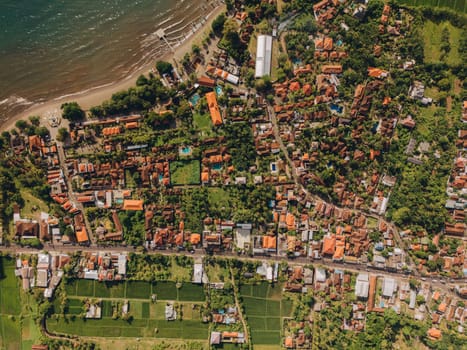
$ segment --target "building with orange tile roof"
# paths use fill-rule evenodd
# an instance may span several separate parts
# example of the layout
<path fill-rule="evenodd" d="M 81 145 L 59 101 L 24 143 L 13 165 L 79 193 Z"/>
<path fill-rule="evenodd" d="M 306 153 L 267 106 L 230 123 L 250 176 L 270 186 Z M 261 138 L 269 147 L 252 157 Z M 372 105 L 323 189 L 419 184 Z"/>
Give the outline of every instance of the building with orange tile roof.
<path fill-rule="evenodd" d="M 342 260 L 344 256 L 344 246 L 337 246 L 334 253 L 333 258 L 333 260 Z"/>
<path fill-rule="evenodd" d="M 302 90 L 305 96 L 310 96 L 312 93 L 312 86 L 310 84 L 306 84 L 304 85 Z"/>
<path fill-rule="evenodd" d="M 334 255 L 336 246 L 336 239 L 335 235 L 330 235 L 332 236 L 325 236 L 323 239 L 323 243 L 322 254 L 325 255 Z"/>
<path fill-rule="evenodd" d="M 265 235 L 264 237 L 263 235 L 263 240 L 262 245 L 263 249 L 276 249 L 277 243 L 276 237 L 274 236 Z"/>
<path fill-rule="evenodd" d="M 204 76 L 202 76 L 198 78 L 197 83 L 202 86 L 209 87 L 214 87 L 215 85 L 215 80 L 211 79 L 211 78 Z"/>
<path fill-rule="evenodd" d="M 324 50 L 331 51 L 332 51 L 333 47 L 333 39 L 329 37 L 326 37 L 324 40 Z"/>
<path fill-rule="evenodd" d="M 204 184 L 209 183 L 209 172 L 205 171 L 201 173 L 201 182 Z"/>
<path fill-rule="evenodd" d="M 442 335 L 441 330 L 434 328 L 430 328 L 427 332 L 428 337 L 433 340 L 437 340 L 441 339 Z"/>
<path fill-rule="evenodd" d="M 296 229 L 295 220 L 295 216 L 293 214 L 289 213 L 287 213 L 286 218 L 286 222 L 287 228 L 288 230 L 292 230 Z"/>
<path fill-rule="evenodd" d="M 294 346 L 293 342 L 293 338 L 291 336 L 287 336 L 285 340 L 284 345 L 286 348 L 293 348 Z"/>
<path fill-rule="evenodd" d="M 299 91 L 300 89 L 300 83 L 298 82 L 292 82 L 289 86 L 289 90 L 293 92 Z"/>
<path fill-rule="evenodd" d="M 369 295 L 368 304 L 368 311 L 372 311 L 374 307 L 375 301 L 375 296 L 377 281 L 377 277 L 373 275 L 371 275 L 369 281 L 369 292 L 368 297 Z"/>
<path fill-rule="evenodd" d="M 322 73 L 327 74 L 341 74 L 343 70 L 342 67 L 342 65 L 324 65 L 320 68 L 322 69 Z"/>
<path fill-rule="evenodd" d="M 201 239 L 201 235 L 197 233 L 192 233 L 190 236 L 190 242 L 191 244 L 196 245 L 200 243 Z"/>
<path fill-rule="evenodd" d="M 134 211 L 139 210 L 143 210 L 143 200 L 124 200 L 122 209 L 125 210 L 132 210 Z"/>
<path fill-rule="evenodd" d="M 88 235 L 85 227 L 83 226 L 81 229 L 76 231 L 76 238 L 78 243 L 82 243 L 90 241 L 89 240 Z"/>
<path fill-rule="evenodd" d="M 447 304 L 445 302 L 441 302 L 437 309 L 437 311 L 440 313 L 445 313 L 447 308 Z"/>
<path fill-rule="evenodd" d="M 41 151 L 42 141 L 39 135 L 33 135 L 31 137 L 30 135 L 28 139 L 29 143 L 29 148 L 31 152 L 37 151 Z"/>
<path fill-rule="evenodd" d="M 209 109 L 211 117 L 212 123 L 216 126 L 218 126 L 222 124 L 222 120 L 219 108 L 218 106 L 215 92 L 207 92 L 206 95 L 207 102 Z"/>
<path fill-rule="evenodd" d="M 139 123 L 135 121 L 133 122 L 129 122 L 125 124 L 125 128 L 128 129 L 134 129 L 139 127 Z"/>
<path fill-rule="evenodd" d="M 102 130 L 102 134 L 105 136 L 109 136 L 116 135 L 120 134 L 121 130 L 119 126 L 115 126 L 113 127 L 107 127 L 103 129 Z"/>
<path fill-rule="evenodd" d="M 368 69 L 368 74 L 370 77 L 377 78 L 383 78 L 387 77 L 389 73 L 386 71 L 378 68 L 370 67 Z"/>

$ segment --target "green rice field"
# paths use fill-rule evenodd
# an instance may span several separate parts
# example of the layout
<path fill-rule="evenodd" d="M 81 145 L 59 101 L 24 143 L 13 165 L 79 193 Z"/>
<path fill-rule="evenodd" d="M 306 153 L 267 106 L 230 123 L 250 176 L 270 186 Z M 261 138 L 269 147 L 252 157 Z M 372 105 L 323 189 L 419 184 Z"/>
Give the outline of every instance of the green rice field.
<path fill-rule="evenodd" d="M 47 328 L 53 332 L 65 334 L 73 334 L 83 336 L 129 337 L 145 337 L 168 338 L 195 339 L 206 339 L 208 334 L 208 325 L 197 321 L 188 320 L 178 321 L 153 320 L 145 319 L 134 319 L 130 322 L 108 318 L 103 318 L 99 320 L 88 320 L 76 318 L 67 322 L 62 319 L 57 320 L 51 319 L 47 319 Z"/>
<path fill-rule="evenodd" d="M 21 280 L 14 276 L 15 264 L 15 260 L 0 257 L 0 349 L 15 350 L 31 349 L 31 346 L 36 343 L 40 337 L 39 330 L 30 312 L 34 312 L 36 306 L 33 297 L 28 294 L 23 293 L 20 286 Z"/>
<path fill-rule="evenodd" d="M 251 330 L 252 342 L 259 345 L 268 344 L 274 345 L 279 344 L 281 340 L 282 318 L 290 316 L 292 309 L 292 302 L 283 298 L 282 293 L 282 284 L 271 285 L 268 283 L 263 283 L 256 285 L 243 285 L 239 288 L 242 295 L 246 318 Z"/>
<path fill-rule="evenodd" d="M 467 13 L 467 0 L 397 0 L 399 3 L 411 6 L 421 6 L 442 7 L 449 8 L 456 11 Z"/>
<path fill-rule="evenodd" d="M 117 299 L 142 299 L 149 300 L 154 293 L 158 300 L 191 301 L 205 301 L 205 296 L 203 286 L 195 284 L 187 283 L 182 284 L 181 288 L 177 288 L 175 282 L 169 282 L 171 281 L 153 283 L 138 281 L 129 281 L 108 283 L 91 280 L 77 279 L 69 282 L 65 287 L 68 296 L 104 298 Z"/>
<path fill-rule="evenodd" d="M 193 307 L 195 303 L 205 301 L 205 296 L 203 286 L 189 283 L 183 283 L 179 289 L 174 282 L 162 282 L 152 283 L 140 281 L 127 281 L 107 283 L 91 280 L 78 279 L 71 281 L 65 287 L 68 297 L 68 305 L 66 317 L 57 319 L 53 317 L 47 320 L 47 326 L 50 331 L 62 334 L 70 334 L 82 336 L 178 338 L 185 339 L 207 339 L 208 333 L 208 325 L 201 322 L 201 315 L 198 307 Z M 83 319 L 79 316 L 83 311 L 84 300 L 88 298 L 101 298 L 102 318 L 97 320 L 89 319 Z M 128 321 L 122 320 L 119 313 L 119 319 L 113 319 L 115 301 L 122 304 L 123 300 L 129 300 L 129 313 L 132 318 Z M 165 320 L 165 302 L 170 300 L 176 303 L 179 316 L 182 315 L 182 320 L 170 321 Z M 157 302 L 152 302 L 151 297 L 154 293 L 157 297 Z"/>

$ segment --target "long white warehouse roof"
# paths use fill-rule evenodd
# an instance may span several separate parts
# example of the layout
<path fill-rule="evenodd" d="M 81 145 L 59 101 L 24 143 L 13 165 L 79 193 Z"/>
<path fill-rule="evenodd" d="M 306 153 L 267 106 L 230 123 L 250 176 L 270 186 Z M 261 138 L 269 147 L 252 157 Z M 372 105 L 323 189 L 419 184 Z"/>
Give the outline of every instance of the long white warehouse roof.
<path fill-rule="evenodd" d="M 256 58 L 255 77 L 257 78 L 262 77 L 266 75 L 271 75 L 271 67 L 272 45 L 272 36 L 266 35 L 259 35 L 257 39 L 257 49 Z"/>

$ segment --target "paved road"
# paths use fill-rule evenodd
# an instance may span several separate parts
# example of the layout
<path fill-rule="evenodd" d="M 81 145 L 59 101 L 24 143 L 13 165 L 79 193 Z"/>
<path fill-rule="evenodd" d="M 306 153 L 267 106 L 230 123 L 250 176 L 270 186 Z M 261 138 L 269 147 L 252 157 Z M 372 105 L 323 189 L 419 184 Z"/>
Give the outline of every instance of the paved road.
<path fill-rule="evenodd" d="M 312 264 L 315 266 L 322 266 L 328 269 L 338 269 L 348 271 L 354 273 L 367 272 L 373 274 L 398 278 L 407 279 L 412 277 L 401 272 L 392 272 L 375 268 L 364 264 L 355 264 L 334 262 L 330 259 L 322 259 L 313 261 L 308 258 L 301 257 L 292 259 L 288 259 L 285 257 L 275 255 L 258 257 L 253 257 L 245 255 L 240 255 L 228 252 L 214 255 L 216 257 L 249 261 L 287 262 L 290 266 L 300 266 Z M 68 245 L 47 245 L 42 249 L 49 252 L 72 254 L 78 252 L 95 252 L 104 251 L 114 253 L 137 253 L 137 250 L 132 247 L 104 247 L 93 245 L 88 247 Z M 438 277 L 428 277 L 421 280 L 425 283 L 429 283 L 434 287 L 448 294 L 454 294 L 452 289 L 455 285 L 454 281 L 448 283 L 448 279 L 441 279 Z M 148 250 L 145 254 L 180 255 L 187 255 L 200 258 L 206 257 L 206 253 L 202 249 L 197 249 L 192 253 L 188 253 L 184 251 L 168 250 Z M 1 247 L 0 251 L 5 253 L 16 254 L 38 254 L 38 249 L 15 247 Z M 454 280 L 457 283 L 466 283 L 465 279 Z"/>

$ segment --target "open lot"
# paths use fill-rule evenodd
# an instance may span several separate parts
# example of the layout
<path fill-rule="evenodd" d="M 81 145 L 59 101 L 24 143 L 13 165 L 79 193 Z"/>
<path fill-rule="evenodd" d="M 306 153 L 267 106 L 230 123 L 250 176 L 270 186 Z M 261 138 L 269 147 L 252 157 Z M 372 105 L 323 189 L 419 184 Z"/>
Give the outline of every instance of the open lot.
<path fill-rule="evenodd" d="M 458 50 L 462 33 L 462 28 L 455 27 L 448 21 L 437 23 L 427 20 L 424 25 L 423 30 L 424 48 L 425 62 L 432 63 L 441 61 L 441 56 L 442 52 L 441 47 L 442 41 L 441 34 L 444 29 L 448 29 L 449 33 L 450 50 L 444 61 L 449 64 L 453 65 L 457 65 L 462 63 Z"/>
<path fill-rule="evenodd" d="M 191 160 L 187 161 L 175 161 L 170 163 L 170 173 L 171 183 L 174 185 L 189 185 L 200 184 L 200 162 L 197 160 Z"/>

